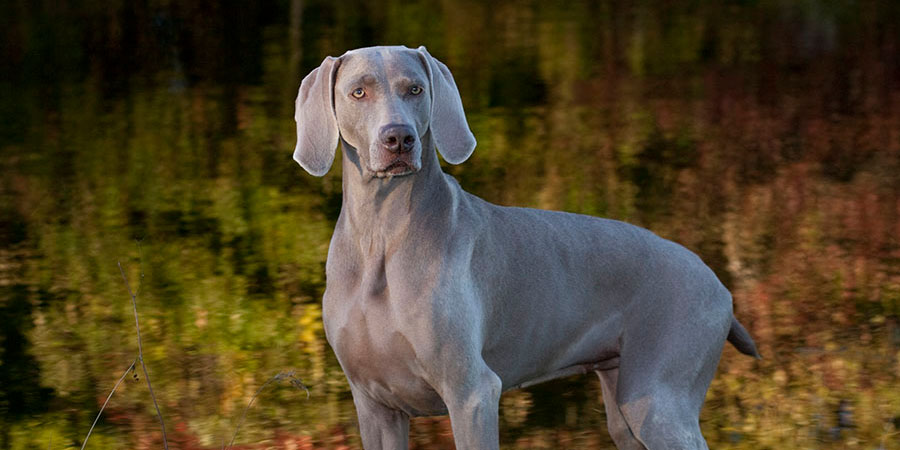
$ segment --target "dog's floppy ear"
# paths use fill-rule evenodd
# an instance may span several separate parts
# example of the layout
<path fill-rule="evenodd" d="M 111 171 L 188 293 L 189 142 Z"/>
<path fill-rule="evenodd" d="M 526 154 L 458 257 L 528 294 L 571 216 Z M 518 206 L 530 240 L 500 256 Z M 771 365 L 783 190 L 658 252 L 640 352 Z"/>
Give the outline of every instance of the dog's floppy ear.
<path fill-rule="evenodd" d="M 333 100 L 334 81 L 336 72 L 340 64 L 340 59 L 329 56 L 315 69 L 304 78 L 301 84 L 295 105 L 295 119 L 297 127 L 297 140 L 293 157 L 306 171 L 315 176 L 322 176 L 327 173 L 333 163 L 339 135 Z"/>
<path fill-rule="evenodd" d="M 447 162 L 453 164 L 460 164 L 470 157 L 475 147 L 476 141 L 468 125 L 458 89 L 448 68 L 441 62 L 431 56 L 423 45 L 417 49 L 422 58 L 431 83 L 432 109 L 430 127 L 438 150 Z"/>

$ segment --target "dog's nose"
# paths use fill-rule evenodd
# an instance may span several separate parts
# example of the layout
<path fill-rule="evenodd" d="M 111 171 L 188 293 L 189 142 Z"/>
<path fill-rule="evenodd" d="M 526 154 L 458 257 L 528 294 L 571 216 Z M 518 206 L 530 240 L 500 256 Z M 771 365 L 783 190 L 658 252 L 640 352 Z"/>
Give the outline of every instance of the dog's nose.
<path fill-rule="evenodd" d="M 380 129 L 379 138 L 384 148 L 393 153 L 402 153 L 412 150 L 416 142 L 416 134 L 411 126 L 403 124 L 389 124 Z"/>

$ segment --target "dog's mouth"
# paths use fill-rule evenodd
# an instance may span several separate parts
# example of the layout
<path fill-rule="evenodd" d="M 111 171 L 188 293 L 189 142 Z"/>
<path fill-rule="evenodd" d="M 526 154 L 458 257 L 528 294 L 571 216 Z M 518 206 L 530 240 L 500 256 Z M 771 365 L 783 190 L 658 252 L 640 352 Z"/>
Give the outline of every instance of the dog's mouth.
<path fill-rule="evenodd" d="M 378 178 L 390 178 L 408 175 L 416 172 L 415 168 L 407 162 L 400 159 L 398 159 L 389 164 L 388 166 L 381 170 L 375 171 L 375 176 Z"/>

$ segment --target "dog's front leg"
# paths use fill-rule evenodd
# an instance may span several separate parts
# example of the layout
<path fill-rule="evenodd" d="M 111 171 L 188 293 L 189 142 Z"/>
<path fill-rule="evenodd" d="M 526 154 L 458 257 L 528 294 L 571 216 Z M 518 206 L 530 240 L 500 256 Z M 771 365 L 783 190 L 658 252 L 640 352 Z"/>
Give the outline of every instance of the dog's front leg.
<path fill-rule="evenodd" d="M 498 450 L 499 446 L 498 411 L 502 386 L 500 378 L 485 366 L 480 372 L 457 384 L 445 386 L 443 397 L 449 411 L 456 449 L 461 450 Z"/>
<path fill-rule="evenodd" d="M 351 387 L 352 395 L 356 407 L 362 443 L 365 450 L 408 450 L 409 423 L 409 416 L 404 412 L 387 407 L 375 401 L 362 392 Z"/>

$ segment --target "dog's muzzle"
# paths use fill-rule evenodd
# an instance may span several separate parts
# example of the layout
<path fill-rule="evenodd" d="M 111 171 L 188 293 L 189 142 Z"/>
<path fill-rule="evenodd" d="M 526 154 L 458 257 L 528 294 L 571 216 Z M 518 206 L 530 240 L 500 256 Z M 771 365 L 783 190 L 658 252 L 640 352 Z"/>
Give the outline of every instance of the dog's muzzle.
<path fill-rule="evenodd" d="M 379 178 L 402 176 L 414 173 L 419 170 L 419 162 L 414 160 L 418 155 L 415 151 L 419 144 L 419 140 L 412 126 L 404 124 L 390 124 L 384 126 L 380 129 L 378 139 L 381 158 L 382 162 L 376 165 L 375 175 Z"/>

